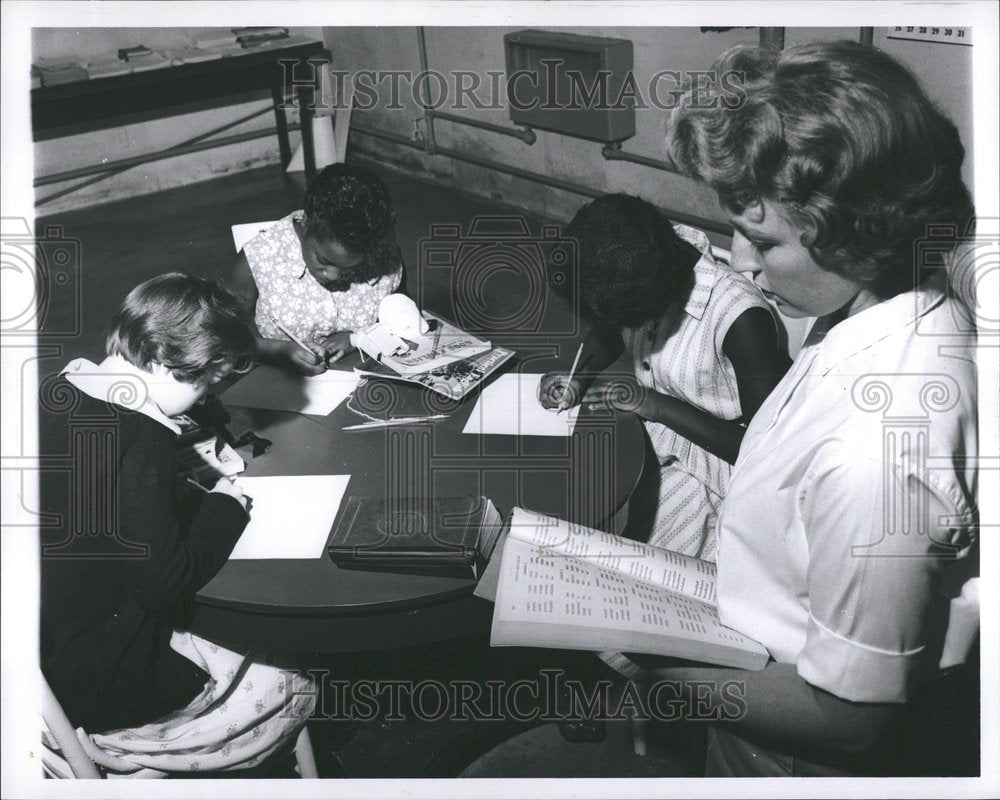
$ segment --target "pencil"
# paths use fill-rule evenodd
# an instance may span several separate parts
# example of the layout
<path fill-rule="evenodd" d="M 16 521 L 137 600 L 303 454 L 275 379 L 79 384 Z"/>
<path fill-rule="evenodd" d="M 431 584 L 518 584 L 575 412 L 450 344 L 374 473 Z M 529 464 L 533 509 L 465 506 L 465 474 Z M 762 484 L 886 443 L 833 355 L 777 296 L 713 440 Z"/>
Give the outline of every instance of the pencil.
<path fill-rule="evenodd" d="M 572 383 L 582 352 L 583 346 L 583 342 L 581 342 L 572 365 L 566 385 L 563 392 L 563 398 L 560 402 L 559 409 L 557 413 L 561 413 L 566 407 L 565 395 Z"/>
<path fill-rule="evenodd" d="M 271 320 L 281 333 L 287 337 L 302 349 L 315 358 L 317 358 L 317 354 L 301 340 L 286 330 L 272 315 Z"/>
<path fill-rule="evenodd" d="M 415 417 L 393 418 L 385 420 L 379 420 L 343 427 L 341 431 L 349 431 L 364 430 L 383 427 L 417 424 L 445 419 L 450 415 L 442 414 L 423 417 Z"/>

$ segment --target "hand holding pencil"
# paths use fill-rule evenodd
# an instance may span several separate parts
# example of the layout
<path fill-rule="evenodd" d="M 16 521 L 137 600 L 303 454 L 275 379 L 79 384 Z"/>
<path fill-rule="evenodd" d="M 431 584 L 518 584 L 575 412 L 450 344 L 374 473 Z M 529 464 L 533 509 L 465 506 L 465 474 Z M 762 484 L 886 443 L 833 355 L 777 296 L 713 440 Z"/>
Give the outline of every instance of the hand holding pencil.
<path fill-rule="evenodd" d="M 550 410 L 555 410 L 559 413 L 580 404 L 586 387 L 584 380 L 577 376 L 577 372 L 581 359 L 583 344 L 578 349 L 572 366 L 568 374 L 560 371 L 550 372 L 543 376 L 539 384 L 538 393 L 538 400 L 543 407 Z"/>
<path fill-rule="evenodd" d="M 289 340 L 289 344 L 294 346 L 290 347 L 286 352 L 289 362 L 294 369 L 307 375 L 319 375 L 327 370 L 326 348 L 318 344 L 310 345 L 293 334 L 272 317 L 272 321 L 279 331 Z"/>

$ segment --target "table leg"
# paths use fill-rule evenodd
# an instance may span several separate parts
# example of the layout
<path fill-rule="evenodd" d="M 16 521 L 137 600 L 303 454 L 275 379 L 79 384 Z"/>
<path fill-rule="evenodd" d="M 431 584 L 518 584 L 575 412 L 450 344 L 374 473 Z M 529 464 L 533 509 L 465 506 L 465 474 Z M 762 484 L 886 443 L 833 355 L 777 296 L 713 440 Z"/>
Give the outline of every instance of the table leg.
<path fill-rule="evenodd" d="M 283 168 L 287 168 L 291 158 L 291 150 L 288 133 L 287 117 L 284 108 L 284 88 L 280 73 L 277 80 L 273 82 L 271 87 L 281 163 Z"/>
<path fill-rule="evenodd" d="M 315 87 L 299 86 L 296 90 L 299 103 L 301 131 L 305 173 L 307 184 L 316 173 L 315 157 L 312 124 L 312 120 L 314 116 L 313 107 L 315 96 Z"/>

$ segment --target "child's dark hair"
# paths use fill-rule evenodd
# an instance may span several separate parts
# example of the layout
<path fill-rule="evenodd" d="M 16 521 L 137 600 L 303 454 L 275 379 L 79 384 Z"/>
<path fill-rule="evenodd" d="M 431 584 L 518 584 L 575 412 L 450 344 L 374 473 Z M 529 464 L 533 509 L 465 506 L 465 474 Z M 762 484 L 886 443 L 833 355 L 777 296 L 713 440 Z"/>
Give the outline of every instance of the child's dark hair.
<path fill-rule="evenodd" d="M 154 362 L 168 367 L 177 380 L 192 383 L 211 376 L 213 372 L 227 367 L 236 372 L 244 372 L 252 368 L 256 360 L 257 346 L 253 329 L 236 297 L 215 281 L 179 272 L 157 276 L 135 287 L 127 296 L 112 320 L 106 346 L 108 355 L 120 355 L 135 366 L 146 369 Z"/>
<path fill-rule="evenodd" d="M 401 267 L 400 251 L 394 240 L 395 213 L 384 184 L 373 172 L 360 167 L 335 164 L 327 167 L 315 176 L 307 188 L 304 203 L 306 234 L 320 241 L 335 241 L 348 250 L 366 256 L 366 262 L 355 269 L 352 276 L 355 282 L 370 281 L 393 273 Z"/>
<path fill-rule="evenodd" d="M 597 198 L 579 210 L 565 232 L 566 237 L 576 240 L 579 290 L 584 307 L 597 321 L 610 328 L 635 327 L 661 316 L 672 300 L 686 298 L 690 288 L 694 259 L 667 219 L 650 202 L 625 194 L 614 194 Z"/>

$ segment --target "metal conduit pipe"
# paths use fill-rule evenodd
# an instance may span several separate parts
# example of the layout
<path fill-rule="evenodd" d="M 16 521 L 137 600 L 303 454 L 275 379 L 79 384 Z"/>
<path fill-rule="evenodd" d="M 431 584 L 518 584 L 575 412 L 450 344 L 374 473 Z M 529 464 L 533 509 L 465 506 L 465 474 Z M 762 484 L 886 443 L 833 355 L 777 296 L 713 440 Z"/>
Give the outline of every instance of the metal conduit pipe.
<path fill-rule="evenodd" d="M 434 127 L 434 112 L 425 98 L 424 93 L 426 81 L 421 84 L 419 91 L 419 101 L 424 112 L 424 117 L 426 124 L 425 143 L 423 149 L 428 153 L 433 155 L 436 151 L 436 141 Z M 417 28 L 418 34 L 418 43 L 419 57 L 422 74 L 428 74 L 428 63 L 425 30 L 422 25 Z"/>
<path fill-rule="evenodd" d="M 784 49 L 785 35 L 785 27 L 761 27 L 759 31 L 759 43 L 761 47 L 782 50 Z"/>
<path fill-rule="evenodd" d="M 605 191 L 567 180 L 540 175 L 533 172 L 490 159 L 465 153 L 451 148 L 436 147 L 435 153 L 460 161 L 582 196 L 593 198 L 603 195 Z M 731 237 L 733 232 L 731 226 L 712 220 L 661 207 L 661 211 L 670 219 L 680 223 L 725 236 Z M 404 135 L 357 123 L 352 120 L 351 133 L 357 133 L 420 150 L 426 149 Z"/>
<path fill-rule="evenodd" d="M 533 145 L 537 139 L 535 132 L 529 126 L 509 127 L 439 111 L 433 108 L 426 99 L 424 95 L 424 82 L 421 86 L 419 92 L 419 99 L 427 124 L 427 144 L 424 149 L 430 153 L 435 152 L 436 142 L 434 127 L 434 121 L 438 119 L 489 131 L 519 139 L 529 145 Z M 421 74 L 429 74 L 425 28 L 421 26 L 418 30 L 418 46 L 421 70 Z"/>
<path fill-rule="evenodd" d="M 603 147 L 601 152 L 604 159 L 610 161 L 624 161 L 637 164 L 674 174 L 682 174 L 666 162 L 637 154 L 630 153 L 623 151 L 621 142 L 612 142 L 607 144 Z"/>
<path fill-rule="evenodd" d="M 528 126 L 510 128 L 487 122 L 438 111 L 427 112 L 435 118 L 482 129 L 519 139 L 529 145 L 533 145 L 537 139 L 535 131 Z"/>

